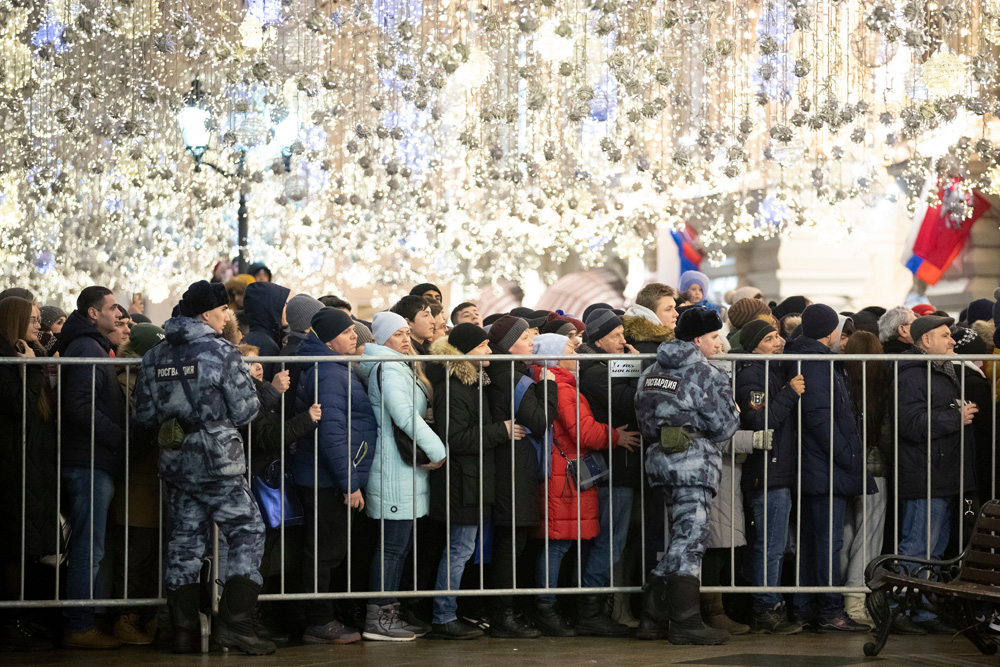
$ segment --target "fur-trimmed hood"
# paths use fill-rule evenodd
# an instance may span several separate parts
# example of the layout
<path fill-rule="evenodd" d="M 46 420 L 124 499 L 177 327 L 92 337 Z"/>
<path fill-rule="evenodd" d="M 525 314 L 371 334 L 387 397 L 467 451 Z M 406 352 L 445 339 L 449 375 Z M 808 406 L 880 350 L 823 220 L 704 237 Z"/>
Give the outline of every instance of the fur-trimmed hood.
<path fill-rule="evenodd" d="M 429 353 L 433 355 L 449 355 L 463 358 L 455 361 L 427 363 L 426 373 L 429 379 L 434 385 L 444 381 L 445 368 L 447 367 L 447 373 L 467 386 L 477 385 L 479 372 L 476 364 L 465 359 L 463 354 L 456 348 L 449 343 L 447 337 L 442 337 L 431 345 Z M 489 384 L 489 376 L 484 373 L 483 378 L 484 387 Z"/>
<path fill-rule="evenodd" d="M 674 339 L 674 331 L 664 326 L 652 323 L 646 317 L 634 317 L 626 316 L 623 321 L 625 338 L 629 340 L 643 342 L 647 341 L 654 342 L 667 342 Z"/>

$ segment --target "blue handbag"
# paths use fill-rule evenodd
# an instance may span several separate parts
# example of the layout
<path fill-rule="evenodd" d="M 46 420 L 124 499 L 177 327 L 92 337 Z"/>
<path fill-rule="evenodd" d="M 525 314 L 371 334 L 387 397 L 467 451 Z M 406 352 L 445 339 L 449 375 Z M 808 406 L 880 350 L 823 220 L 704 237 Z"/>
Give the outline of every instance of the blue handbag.
<path fill-rule="evenodd" d="M 282 497 L 280 467 L 280 460 L 275 460 L 268 466 L 263 475 L 255 475 L 251 483 L 251 489 L 259 507 L 262 518 L 267 528 L 273 529 L 281 527 Z M 284 487 L 284 526 L 290 526 L 301 525 L 304 520 L 304 510 L 301 502 L 295 490 L 295 486 L 290 472 L 286 472 Z"/>

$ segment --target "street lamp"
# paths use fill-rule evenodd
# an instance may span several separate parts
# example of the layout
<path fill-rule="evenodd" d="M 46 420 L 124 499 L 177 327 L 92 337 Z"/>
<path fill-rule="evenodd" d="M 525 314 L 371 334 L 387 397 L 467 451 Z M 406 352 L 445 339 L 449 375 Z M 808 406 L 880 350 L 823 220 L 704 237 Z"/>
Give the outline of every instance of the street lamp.
<path fill-rule="evenodd" d="M 249 188 L 245 181 L 247 150 L 245 146 L 240 146 L 240 159 L 236 166 L 236 174 L 231 174 L 217 165 L 205 160 L 205 156 L 211 136 L 212 112 L 205 100 L 205 92 L 201 87 L 201 82 L 196 79 L 191 83 L 191 89 L 184 98 L 184 105 L 177 113 L 177 123 L 180 128 L 185 147 L 194 159 L 194 171 L 200 173 L 202 165 L 210 168 L 228 178 L 235 179 L 239 185 L 240 201 L 236 214 L 239 255 L 237 262 L 240 273 L 246 273 L 249 224 L 247 217 L 247 192 Z M 294 117 L 289 117 L 272 129 L 274 136 L 272 143 L 281 147 L 281 156 L 285 164 L 285 170 L 289 171 L 292 152 L 288 145 L 292 143 L 298 133 L 297 123 Z M 263 113 L 263 117 L 267 119 L 269 114 Z"/>

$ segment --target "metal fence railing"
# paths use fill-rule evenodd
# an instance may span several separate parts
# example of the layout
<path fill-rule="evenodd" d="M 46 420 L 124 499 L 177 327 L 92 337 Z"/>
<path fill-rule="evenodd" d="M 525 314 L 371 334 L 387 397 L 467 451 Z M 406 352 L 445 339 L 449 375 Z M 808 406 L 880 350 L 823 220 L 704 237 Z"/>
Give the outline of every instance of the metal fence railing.
<path fill-rule="evenodd" d="M 803 488 L 803 461 L 816 461 L 816 446 L 824 441 L 815 430 L 819 422 L 827 432 L 824 473 L 827 477 L 828 491 L 821 492 L 829 517 L 843 516 L 837 505 L 843 502 L 836 492 L 844 437 L 838 422 L 844 410 L 850 410 L 860 444 L 860 494 L 843 500 L 860 505 L 856 512 L 861 522 L 852 532 L 861 535 L 860 554 L 862 566 L 883 551 L 898 552 L 903 535 L 899 524 L 909 501 L 924 500 L 929 507 L 933 498 L 943 497 L 935 484 L 946 471 L 957 467 L 957 486 L 945 495 L 954 501 L 945 520 L 954 531 L 954 541 L 964 545 L 966 530 L 963 520 L 972 507 L 965 501 L 976 493 L 996 498 L 996 365 L 1000 358 L 991 356 L 884 355 L 880 356 L 840 355 L 721 355 L 712 362 L 732 376 L 732 388 L 736 391 L 738 374 L 746 364 L 763 364 L 765 377 L 763 395 L 753 400 L 765 410 L 765 431 L 774 430 L 769 415 L 772 402 L 771 378 L 776 374 L 786 378 L 806 373 L 806 397 L 819 389 L 808 381 L 810 375 L 823 378 L 825 393 L 829 394 L 827 408 L 799 399 L 791 417 L 795 459 L 794 482 L 789 489 L 792 500 L 788 523 L 788 537 L 781 549 L 786 565 L 784 582 L 768 586 L 769 551 L 773 548 L 768 539 L 763 540 L 763 571 L 757 575 L 758 585 L 748 583 L 756 578 L 748 570 L 748 558 L 737 558 L 737 524 L 730 520 L 729 585 L 704 587 L 706 592 L 779 593 L 862 593 L 867 591 L 862 582 L 845 585 L 831 583 L 820 585 L 805 576 L 807 565 L 801 561 L 802 545 L 810 541 L 814 544 L 835 544 L 844 527 L 829 519 L 823 526 L 825 541 L 812 534 L 804 534 L 803 505 L 817 502 L 817 494 Z M 439 470 L 427 471 L 418 464 L 416 447 L 408 467 L 412 472 L 408 489 L 412 507 L 418 507 L 425 476 L 444 475 L 444 523 L 428 523 L 415 516 L 405 519 L 412 523 L 412 562 L 407 590 L 387 590 L 385 579 L 386 518 L 371 519 L 345 505 L 336 510 L 345 513 L 346 537 L 345 580 L 334 590 L 320 590 L 318 573 L 312 572 L 312 586 L 287 579 L 303 556 L 302 549 L 289 540 L 291 530 L 319 532 L 320 509 L 318 475 L 311 488 L 300 479 L 296 480 L 298 489 L 290 488 L 285 476 L 292 468 L 293 457 L 303 456 L 304 449 L 282 446 L 276 460 L 280 474 L 278 489 L 282 495 L 304 490 L 313 494 L 308 506 L 316 509 L 310 518 L 312 524 L 294 528 L 284 522 L 272 532 L 279 566 L 276 583 L 260 597 L 264 600 L 296 600 L 368 597 L 390 595 L 394 597 L 430 597 L 436 595 L 530 595 L 580 593 L 638 592 L 646 579 L 646 574 L 666 547 L 663 541 L 668 531 L 660 528 L 670 521 L 655 491 L 645 481 L 643 452 L 659 443 L 641 442 L 639 461 L 642 481 L 633 488 L 633 498 L 629 512 L 616 512 L 613 506 L 614 493 L 606 493 L 596 511 L 608 524 L 595 538 L 581 539 L 583 525 L 592 518 L 587 512 L 593 505 L 589 490 L 571 496 L 575 502 L 575 512 L 570 511 L 577 536 L 563 553 L 575 555 L 576 569 L 570 577 L 564 569 L 561 581 L 550 580 L 550 559 L 561 555 L 551 550 L 550 529 L 555 518 L 550 516 L 549 503 L 553 482 L 546 474 L 528 481 L 542 501 L 532 537 L 542 555 L 537 562 L 544 574 L 526 584 L 523 554 L 520 565 L 516 549 L 510 561 L 513 586 L 491 587 L 490 543 L 503 531 L 511 532 L 511 542 L 516 542 L 517 521 L 507 525 L 496 524 L 488 509 L 489 503 L 483 496 L 485 470 L 496 467 L 508 470 L 511 478 L 502 480 L 505 486 L 515 490 L 529 472 L 516 457 L 516 438 L 512 433 L 503 444 L 491 450 L 483 444 L 489 426 L 509 420 L 517 421 L 518 393 L 516 365 L 537 362 L 541 358 L 494 355 L 490 357 L 464 357 L 460 360 L 480 364 L 488 360 L 493 369 L 490 375 L 479 373 L 476 384 L 480 405 L 490 404 L 492 410 L 480 409 L 476 426 L 479 462 L 477 474 L 469 480 L 470 488 L 478 489 L 475 561 L 466 567 L 474 573 L 461 588 L 452 583 L 438 591 L 427 575 L 428 568 L 436 571 L 440 559 L 444 559 L 450 573 L 452 513 L 450 489 L 453 481 L 451 442 L 451 382 L 433 389 L 444 391 L 444 424 L 431 424 L 445 448 L 445 462 Z M 50 359 L 4 359 L 2 363 L 22 366 L 45 365 L 49 395 L 53 397 L 51 442 L 35 443 L 31 446 L 51 446 L 54 450 L 55 507 L 63 512 L 53 523 L 58 534 L 53 536 L 55 554 L 26 554 L 28 500 L 39 481 L 28 475 L 29 443 L 28 426 L 32 418 L 24 401 L 19 423 L 5 423 L 2 428 L 9 432 L 21 428 L 20 470 L 10 474 L 19 474 L 21 483 L 21 505 L 4 509 L 20 516 L 20 570 L 19 593 L 15 599 L 0 599 L 0 608 L 20 607 L 126 606 L 133 607 L 164 604 L 165 593 L 162 577 L 168 523 L 163 482 L 144 488 L 136 487 L 135 464 L 137 457 L 155 456 L 156 442 L 137 443 L 130 410 L 126 410 L 121 425 L 126 434 L 126 445 L 114 455 L 120 457 L 121 475 L 115 479 L 115 500 L 123 504 L 124 516 L 129 518 L 136 493 L 142 493 L 144 502 L 152 497 L 156 515 L 156 568 L 145 566 L 155 595 L 133 596 L 127 582 L 136 575 L 128 555 L 137 530 L 128 519 L 120 526 L 125 556 L 121 569 L 110 578 L 124 579 L 121 596 L 112 595 L 98 577 L 92 577 L 86 599 L 67 599 L 64 589 L 66 574 L 63 567 L 67 550 L 82 549 L 88 554 L 92 573 L 100 568 L 101 553 L 107 551 L 94 543 L 94 488 L 96 451 L 101 448 L 102 436 L 95 418 L 98 369 L 110 365 L 115 367 L 125 391 L 129 391 L 141 360 L 135 359 Z M 65 527 L 70 518 L 67 514 L 66 492 L 60 483 L 65 469 L 63 443 L 67 429 L 88 431 L 90 445 L 89 544 L 79 544 L 79 536 L 71 535 L 66 543 Z M 411 370 L 415 364 L 442 364 L 456 362 L 455 356 L 338 357 L 259 358 L 253 361 L 281 363 L 283 369 L 294 363 L 301 368 L 313 367 L 313 386 L 292 387 L 289 391 L 300 391 L 306 404 L 318 402 L 321 368 L 328 363 L 351 363 L 355 373 L 361 373 L 359 363 L 406 364 Z M 552 361 L 577 361 L 585 364 L 606 361 L 603 383 L 607 388 L 606 409 L 615 422 L 636 424 L 633 416 L 616 414 L 611 390 L 635 382 L 640 371 L 654 362 L 655 355 L 601 355 L 549 356 Z M 613 547 L 608 549 L 604 586 L 584 586 L 584 569 L 595 539 L 607 539 L 610 543 L 624 516 L 628 524 L 626 539 L 626 556 L 638 565 L 632 578 L 626 581 L 615 574 L 617 556 Z M 869 544 L 868 523 L 871 519 L 872 481 L 864 471 L 871 447 L 879 447 L 888 465 L 884 488 L 879 488 L 878 504 L 893 527 L 892 538 L 884 544 Z M 81 365 L 90 367 L 90 424 L 69 422 L 63 398 L 64 368 Z M 867 414 L 856 414 L 851 402 L 840 402 L 840 383 L 846 385 L 844 362 L 856 364 L 854 372 L 861 372 L 862 397 L 852 397 L 867 410 L 879 409 L 888 421 L 889 429 L 874 433 Z M 725 461 L 724 474 L 729 476 L 728 496 L 715 500 L 724 504 L 731 517 L 738 517 L 737 506 L 744 504 L 738 479 L 742 458 L 736 447 L 723 444 Z M 981 405 L 969 428 L 960 425 L 956 432 L 945 432 L 942 423 L 955 424 L 955 416 L 967 400 L 968 383 L 975 380 L 981 392 L 984 382 L 988 384 L 989 405 Z M 541 383 L 539 404 L 547 425 L 562 418 L 562 424 L 580 423 L 582 406 L 584 414 L 588 411 L 577 389 L 572 411 L 553 415 L 549 393 L 554 388 L 548 383 Z M 613 429 L 606 428 L 606 441 L 599 446 L 584 442 L 581 430 L 556 426 L 564 443 L 575 441 L 568 457 L 578 461 L 590 451 L 612 450 Z M 29 591 L 26 566 L 44 555 L 55 556 L 40 561 L 56 564 L 51 568 L 50 595 L 43 599 Z M 374 547 L 381 547 L 383 572 L 382 583 L 372 591 L 366 575 L 359 581 L 362 559 L 370 558 Z M 392 480 L 388 472 L 390 459 L 401 456 L 397 451 L 370 443 L 364 456 L 380 457 L 380 487 L 384 492 Z M 901 480 L 912 486 L 914 448 L 921 449 L 923 493 L 919 497 L 900 492 Z M 924 525 L 924 556 L 933 556 L 939 547 L 932 539 L 936 533 L 932 524 L 941 520 L 926 509 L 920 519 Z M 384 390 L 372 408 L 384 432 L 390 428 L 396 406 L 387 403 Z M 826 582 L 839 582 L 845 567 L 832 547 L 826 555 Z M 765 450 L 760 450 L 767 463 L 763 468 L 763 506 L 768 507 L 769 496 L 776 492 L 768 483 L 774 466 Z M 771 526 L 770 511 L 765 511 L 762 516 L 747 517 L 746 526 L 767 536 Z M 409 387 L 403 388 L 415 403 L 421 403 L 421 373 L 409 372 Z M 311 449 L 313 475 L 324 465 L 319 445 L 320 430 L 307 437 L 314 439 Z M 868 397 L 869 377 L 872 372 L 882 374 L 884 393 L 877 397 Z M 255 470 L 253 433 L 251 429 L 245 444 L 248 480 Z M 216 531 L 214 547 L 208 555 L 217 574 L 220 557 L 225 559 L 225 545 L 221 545 Z M 612 487 L 624 472 L 615 470 L 615 456 L 605 456 L 608 482 Z M 350 386 L 345 386 L 347 434 L 352 432 L 354 418 Z M 412 409 L 408 417 L 411 434 L 417 432 L 418 421 L 428 416 Z M 285 424 L 290 417 L 282 400 L 280 411 L 280 442 L 285 441 Z M 348 480 L 355 474 L 358 453 L 349 449 Z M 517 515 L 518 503 L 525 502 L 525 497 L 512 492 L 511 514 Z M 568 362 L 566 372 L 571 374 L 579 389 L 581 378 L 580 366 L 570 371 Z M 508 376 L 510 386 L 499 386 L 489 378 Z M 503 466 L 483 464 L 490 455 L 495 465 L 502 455 L 509 458 Z M 21 371 L 22 395 L 28 394 L 27 373 Z M 969 480 L 969 457 L 980 462 Z M 989 433 L 988 441 L 982 442 L 973 437 L 973 433 Z M 574 489 L 579 487 L 582 466 L 577 465 Z M 918 442 L 912 436 L 918 427 L 925 436 Z M 569 391 L 570 384 L 560 384 L 557 391 Z M 943 385 L 936 376 L 943 372 L 947 381 Z M 918 372 L 922 376 L 919 388 L 914 380 Z M 333 443 L 331 447 L 348 447 L 349 443 Z M 816 472 L 806 463 L 806 476 Z M 367 524 L 365 531 L 357 530 L 355 524 Z M 154 533 L 142 531 L 143 541 Z M 510 372 L 498 373 L 503 366 L 509 366 Z M 367 388 L 371 396 L 374 374 Z M 357 535 L 365 535 L 363 543 L 357 543 Z M 314 551 L 311 563 L 317 563 L 318 554 Z M 556 495 L 568 493 L 567 489 L 557 489 Z M 491 483 L 495 486 L 502 482 L 494 478 Z M 491 420 L 483 422 L 488 411 Z M 324 419 L 335 417 L 324 412 Z M 904 416 L 911 421 L 900 424 Z M 501 402 L 507 409 L 498 411 Z M 938 389 L 951 386 L 943 393 Z"/>

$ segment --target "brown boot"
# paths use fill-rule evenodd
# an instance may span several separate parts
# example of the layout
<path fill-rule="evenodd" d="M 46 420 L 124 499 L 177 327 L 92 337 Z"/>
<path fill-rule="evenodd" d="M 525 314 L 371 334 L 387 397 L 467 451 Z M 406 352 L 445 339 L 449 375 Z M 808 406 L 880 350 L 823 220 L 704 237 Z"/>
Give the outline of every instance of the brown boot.
<path fill-rule="evenodd" d="M 741 635 L 749 633 L 750 629 L 748 625 L 736 622 L 728 617 L 725 611 L 721 593 L 702 593 L 700 597 L 702 615 L 707 626 L 728 632 L 732 635 Z"/>

